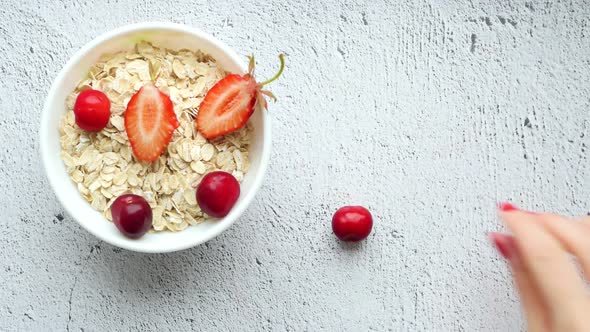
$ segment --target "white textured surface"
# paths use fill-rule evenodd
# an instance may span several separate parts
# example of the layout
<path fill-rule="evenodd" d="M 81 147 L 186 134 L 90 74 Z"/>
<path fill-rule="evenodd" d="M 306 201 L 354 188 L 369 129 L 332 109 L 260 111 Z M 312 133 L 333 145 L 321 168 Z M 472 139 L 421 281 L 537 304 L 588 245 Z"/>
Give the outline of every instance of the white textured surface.
<path fill-rule="evenodd" d="M 499 229 L 493 209 L 495 201 L 508 199 L 530 209 L 545 209 L 573 215 L 586 213 L 589 194 L 587 153 L 590 98 L 590 7 L 583 1 L 481 3 L 477 1 L 381 1 L 165 1 L 33 1 L 5 0 L 0 7 L 0 202 L 0 330 L 68 330 L 73 331 L 174 329 L 303 331 L 308 330 L 359 331 L 515 331 L 523 327 L 518 302 L 505 267 L 486 240 L 485 231 Z M 39 161 L 37 129 L 45 94 L 59 69 L 75 51 L 98 34 L 120 25 L 147 20 L 173 21 L 201 27 L 244 54 L 257 54 L 260 79 L 275 71 L 278 51 L 288 53 L 286 75 L 271 88 L 281 101 L 272 107 L 274 122 L 274 152 L 264 186 L 246 215 L 223 235 L 205 245 L 176 254 L 146 255 L 123 251 L 96 240 L 65 215 L 47 184 Z M 373 211 L 377 224 L 369 240 L 357 246 L 341 245 L 331 234 L 329 220 L 336 207 L 348 204 L 364 204 Z"/>

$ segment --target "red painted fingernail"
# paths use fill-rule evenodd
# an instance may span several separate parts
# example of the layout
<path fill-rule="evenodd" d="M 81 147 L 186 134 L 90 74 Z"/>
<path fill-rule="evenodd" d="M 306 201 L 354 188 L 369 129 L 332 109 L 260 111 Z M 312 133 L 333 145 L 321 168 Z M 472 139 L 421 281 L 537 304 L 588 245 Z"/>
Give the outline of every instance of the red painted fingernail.
<path fill-rule="evenodd" d="M 514 253 L 514 247 L 512 243 L 511 244 L 511 239 L 508 235 L 499 233 L 489 233 L 490 240 L 492 241 L 498 251 L 504 258 L 509 260 L 513 257 Z"/>
<path fill-rule="evenodd" d="M 505 212 L 516 211 L 520 210 L 515 206 L 510 203 L 506 202 L 501 202 L 499 203 L 498 204 L 498 209 Z"/>

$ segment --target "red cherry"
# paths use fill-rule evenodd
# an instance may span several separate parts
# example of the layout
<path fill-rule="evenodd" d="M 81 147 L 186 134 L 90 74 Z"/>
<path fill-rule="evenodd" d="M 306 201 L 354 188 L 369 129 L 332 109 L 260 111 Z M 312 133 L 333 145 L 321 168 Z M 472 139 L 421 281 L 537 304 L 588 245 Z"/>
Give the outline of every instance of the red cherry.
<path fill-rule="evenodd" d="M 110 102 L 106 95 L 102 92 L 97 90 L 84 90 L 77 96 L 74 108 L 75 120 L 77 125 L 84 130 L 92 132 L 97 132 L 103 129 L 108 123 L 110 116 Z"/>
<path fill-rule="evenodd" d="M 217 218 L 221 218 L 226 216 L 239 198 L 240 192 L 240 187 L 238 181 L 231 174 L 220 171 L 216 171 L 208 174 L 203 178 L 196 191 L 196 199 L 201 209 L 210 216 Z"/>
<path fill-rule="evenodd" d="M 149 230 L 152 225 L 152 210 L 148 203 L 143 197 L 132 194 L 126 194 L 118 197 L 113 203 L 111 207 L 111 213 L 116 226 L 122 234 L 130 238 L 138 238 L 145 234 Z"/>
<path fill-rule="evenodd" d="M 336 211 L 332 219 L 332 228 L 335 235 L 341 240 L 355 242 L 365 239 L 370 233 L 372 229 L 373 222 L 371 214 L 367 209 L 361 206 L 344 206 Z"/>

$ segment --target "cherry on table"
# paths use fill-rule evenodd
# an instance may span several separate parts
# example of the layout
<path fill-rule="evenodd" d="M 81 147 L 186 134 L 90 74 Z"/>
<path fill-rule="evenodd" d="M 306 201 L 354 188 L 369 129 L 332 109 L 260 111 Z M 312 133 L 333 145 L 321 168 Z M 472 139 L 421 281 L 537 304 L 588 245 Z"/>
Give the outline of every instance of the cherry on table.
<path fill-rule="evenodd" d="M 371 213 L 365 208 L 361 206 L 344 206 L 337 210 L 333 216 L 332 221 L 332 228 L 334 233 L 339 239 L 343 241 L 356 242 L 365 239 L 370 233 L 372 229 L 373 221 Z"/>

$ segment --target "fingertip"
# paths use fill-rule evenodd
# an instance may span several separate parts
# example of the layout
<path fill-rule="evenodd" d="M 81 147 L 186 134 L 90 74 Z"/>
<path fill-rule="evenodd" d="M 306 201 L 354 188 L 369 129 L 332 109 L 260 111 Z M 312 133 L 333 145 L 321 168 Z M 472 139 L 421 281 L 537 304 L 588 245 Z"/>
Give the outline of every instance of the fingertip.
<path fill-rule="evenodd" d="M 498 204 L 497 202 L 497 207 L 498 211 L 503 212 L 521 212 L 533 215 L 540 215 L 540 213 L 535 212 L 521 209 L 517 207 L 517 206 L 509 202 L 499 202 Z"/>
<path fill-rule="evenodd" d="M 530 232 L 530 228 L 535 228 L 537 223 L 534 222 L 538 217 L 527 213 L 521 210 L 513 210 L 509 211 L 499 211 L 498 216 L 501 220 L 504 225 L 517 237 L 527 236 L 525 235 Z"/>
<path fill-rule="evenodd" d="M 520 209 L 513 204 L 509 202 L 499 202 L 496 204 L 498 217 L 508 226 L 507 222 L 510 223 L 512 219 L 514 219 L 512 216 L 516 213 L 521 211 Z"/>
<path fill-rule="evenodd" d="M 498 202 L 497 204 L 497 208 L 499 211 L 506 212 L 515 211 L 519 211 L 519 207 L 518 209 L 516 206 L 509 202 Z"/>
<path fill-rule="evenodd" d="M 488 237 L 489 239 L 503 258 L 510 260 L 514 256 L 515 252 L 515 248 L 512 237 L 506 234 L 494 232 L 488 232 Z"/>
<path fill-rule="evenodd" d="M 515 220 L 517 220 L 516 216 L 518 215 L 515 210 L 508 211 L 498 210 L 498 212 L 497 213 L 499 218 L 508 226 L 508 223 L 510 223 Z"/>

